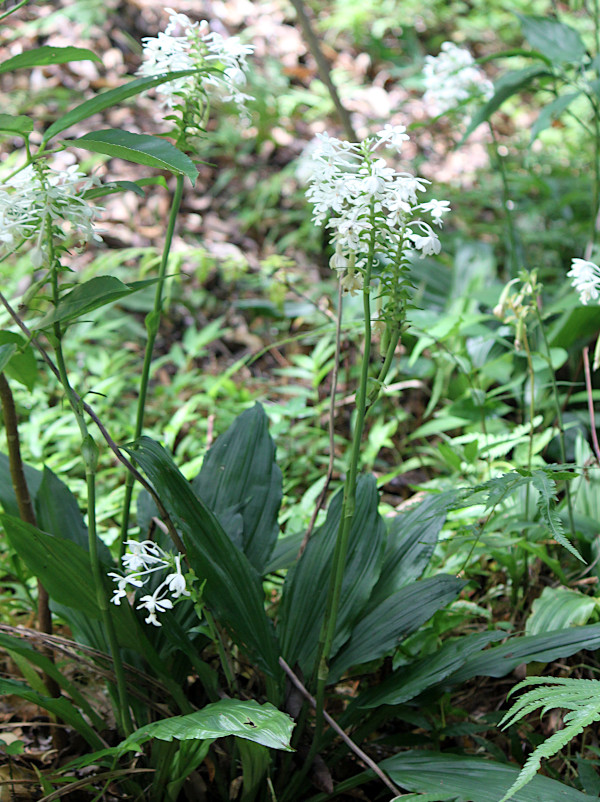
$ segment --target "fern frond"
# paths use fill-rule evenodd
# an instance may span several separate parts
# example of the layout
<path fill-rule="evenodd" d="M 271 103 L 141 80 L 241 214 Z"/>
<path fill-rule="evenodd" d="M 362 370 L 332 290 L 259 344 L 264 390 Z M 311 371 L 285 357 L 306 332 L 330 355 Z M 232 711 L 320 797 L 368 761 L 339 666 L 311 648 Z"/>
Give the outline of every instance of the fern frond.
<path fill-rule="evenodd" d="M 556 484 L 553 478 L 546 472 L 542 470 L 537 470 L 532 473 L 531 480 L 534 486 L 539 492 L 537 504 L 538 509 L 542 518 L 550 530 L 554 539 L 580 561 L 585 563 L 585 561 L 574 546 L 570 542 L 566 537 L 564 533 L 564 527 L 556 509 Z"/>
<path fill-rule="evenodd" d="M 540 709 L 540 715 L 544 715 L 548 710 L 559 708 L 571 711 L 564 717 L 564 727 L 538 746 L 528 758 L 517 778 L 500 802 L 506 802 L 535 775 L 541 764 L 542 759 L 552 757 L 561 749 L 593 722 L 600 720 L 600 681 L 572 678 L 547 678 L 529 677 L 514 688 L 512 693 L 528 685 L 539 686 L 522 695 L 501 720 L 500 725 L 504 728 L 522 719 L 531 712 Z"/>

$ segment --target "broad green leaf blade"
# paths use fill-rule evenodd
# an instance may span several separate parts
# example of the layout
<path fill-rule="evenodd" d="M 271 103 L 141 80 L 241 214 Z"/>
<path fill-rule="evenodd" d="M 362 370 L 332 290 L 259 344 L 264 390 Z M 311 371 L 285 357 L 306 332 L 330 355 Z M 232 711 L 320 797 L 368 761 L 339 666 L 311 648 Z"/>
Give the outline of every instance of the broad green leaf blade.
<path fill-rule="evenodd" d="M 384 770 L 397 785 L 409 791 L 428 793 L 440 791 L 446 794 L 454 794 L 457 802 L 498 802 L 519 774 L 519 769 L 513 766 L 479 758 L 425 751 L 421 752 L 409 751 L 398 754 L 379 763 L 380 768 Z M 513 797 L 515 802 L 590 802 L 595 799 L 566 785 L 542 776 L 537 776 Z"/>
<path fill-rule="evenodd" d="M 471 655 L 480 651 L 491 642 L 506 637 L 504 632 L 493 631 L 474 634 L 456 639 L 444 644 L 435 652 L 408 666 L 403 666 L 377 685 L 363 692 L 357 700 L 358 706 L 364 708 L 378 707 L 383 704 L 388 705 L 398 705 L 415 698 L 424 691 L 433 687 L 462 666 Z"/>
<path fill-rule="evenodd" d="M 75 61 L 90 60 L 100 62 L 101 60 L 97 55 L 88 49 L 72 47 L 59 47 L 43 46 L 38 48 L 27 51 L 0 63 L 0 74 L 17 69 L 54 64 L 61 64 Z"/>
<path fill-rule="evenodd" d="M 414 632 L 438 610 L 454 600 L 466 583 L 452 576 L 446 575 L 438 575 L 407 585 L 369 610 L 353 629 L 350 639 L 332 661 L 329 680 L 334 682 L 351 667 L 383 657 L 395 648 L 404 639 Z"/>
<path fill-rule="evenodd" d="M 76 705 L 85 713 L 96 728 L 102 729 L 106 726 L 102 719 L 95 711 L 75 685 L 66 678 L 56 666 L 53 660 L 37 651 L 32 646 L 27 640 L 0 633 L 0 648 L 17 653 L 56 681 L 60 688 L 68 694 Z"/>
<path fill-rule="evenodd" d="M 167 170 L 175 174 L 182 174 L 188 177 L 193 185 L 196 179 L 198 171 L 191 159 L 166 140 L 152 136 L 113 129 L 109 129 L 87 134 L 74 140 L 61 140 L 62 144 L 69 146 L 83 148 L 92 152 L 100 153 L 158 169 Z"/>
<path fill-rule="evenodd" d="M 149 724 L 137 730 L 123 743 L 132 742 L 140 743 L 152 738 L 168 741 L 179 740 L 194 740 L 215 739 L 232 735 L 258 743 L 270 748 L 291 751 L 290 740 L 294 722 L 289 716 L 268 703 L 262 705 L 253 700 L 223 699 L 205 707 L 201 710 L 188 715 L 173 717 Z"/>
<path fill-rule="evenodd" d="M 111 276 L 100 276 L 78 285 L 70 292 L 60 299 L 58 306 L 30 327 L 37 329 L 46 328 L 56 322 L 67 322 L 87 314 L 100 307 L 114 302 L 156 283 L 156 279 L 151 279 L 125 284 L 115 277 Z"/>
<path fill-rule="evenodd" d="M 109 195 L 127 191 L 132 191 L 138 196 L 143 198 L 145 195 L 144 191 L 138 183 L 129 181 L 118 181 L 116 182 L 103 184 L 102 186 L 91 189 L 85 192 L 83 196 L 85 200 L 91 200 Z"/>
<path fill-rule="evenodd" d="M 287 574 L 280 607 L 279 630 L 283 656 L 290 665 L 299 663 L 305 675 L 309 675 L 312 670 L 325 609 L 331 572 L 331 563 L 339 527 L 342 504 L 342 491 L 332 499 L 325 523 L 313 533 L 300 560 Z M 349 537 L 348 550 L 333 650 L 334 654 L 348 638 L 356 621 L 364 609 L 380 572 L 385 534 L 385 526 L 378 512 L 378 496 L 374 476 L 359 477 L 357 489 L 355 514 Z"/>
<path fill-rule="evenodd" d="M 3 372 L 9 363 L 12 358 L 17 352 L 17 346 L 13 343 L 8 344 L 0 345 L 0 372 Z"/>
<path fill-rule="evenodd" d="M 553 75 L 544 64 L 537 64 L 522 69 L 505 73 L 494 85 L 494 95 L 473 116 L 461 141 L 461 145 L 479 125 L 489 120 L 492 114 L 509 98 L 531 84 L 535 80 L 542 77 L 548 77 Z"/>
<path fill-rule="evenodd" d="M 431 494 L 421 503 L 396 516 L 389 527 L 386 548 L 381 573 L 370 600 L 371 605 L 379 603 L 396 591 L 419 578 L 428 565 L 448 510 L 454 499 L 454 493 L 436 495 Z"/>
<path fill-rule="evenodd" d="M 264 592 L 258 575 L 243 553 L 235 547 L 212 512 L 196 497 L 190 484 L 179 471 L 166 451 L 157 443 L 145 436 L 128 447 L 128 451 L 147 475 L 167 509 L 181 529 L 190 564 L 198 577 L 205 581 L 203 598 L 220 623 L 227 628 L 235 642 L 254 659 L 258 666 L 272 676 L 279 677 L 281 672 L 278 662 L 279 655 L 274 629 L 264 610 Z"/>
<path fill-rule="evenodd" d="M 94 750 L 101 749 L 103 744 L 100 738 L 68 699 L 63 697 L 55 698 L 42 695 L 34 691 L 23 683 L 8 679 L 0 679 L 0 695 L 15 695 L 28 701 L 55 715 L 74 728 L 90 745 Z"/>
<path fill-rule="evenodd" d="M 34 503 L 37 523 L 41 530 L 55 536 L 72 541 L 87 552 L 89 547 L 88 531 L 76 499 L 65 483 L 60 480 L 49 468 L 44 467 L 42 478 Z M 110 565 L 112 560 L 109 550 L 101 540 L 97 537 L 97 547 L 100 560 Z"/>
<path fill-rule="evenodd" d="M 23 115 L 18 115 L 0 114 L 0 131 L 4 132 L 8 132 L 25 136 L 33 131 L 33 120 L 27 116 Z"/>
<path fill-rule="evenodd" d="M 86 615 L 95 618 L 100 617 L 88 555 L 85 550 L 70 541 L 49 535 L 19 519 L 3 514 L 0 519 L 10 543 L 31 571 L 41 579 L 51 598 L 64 605 L 78 609 Z"/>
<path fill-rule="evenodd" d="M 5 512 L 10 515 L 18 518 L 20 513 L 11 478 L 9 459 L 5 454 L 0 453 L 0 504 Z M 25 478 L 32 502 L 35 502 L 35 498 L 42 480 L 42 472 L 24 463 L 24 468 Z"/>
<path fill-rule="evenodd" d="M 33 389 L 38 373 L 37 363 L 32 348 L 27 343 L 24 337 L 14 332 L 2 331 L 0 334 L 0 346 L 9 345 L 15 345 L 16 349 L 9 361 L 3 369 L 9 377 L 22 384 L 30 391 Z"/>
<path fill-rule="evenodd" d="M 258 572 L 262 573 L 275 545 L 279 533 L 278 514 L 282 496 L 282 474 L 275 462 L 275 448 L 268 431 L 268 419 L 259 403 L 252 408 L 243 412 L 226 432 L 219 437 L 204 459 L 200 473 L 192 482 L 193 489 L 206 505 L 221 521 L 226 532 L 232 536 L 225 522 L 233 512 L 241 524 L 241 548 Z"/>
<path fill-rule="evenodd" d="M 47 142 L 53 137 L 70 127 L 108 108 L 120 105 L 124 100 L 164 83 L 173 80 L 193 74 L 196 70 L 184 70 L 153 76 L 138 78 L 124 85 L 97 95 L 74 108 L 50 125 L 43 135 L 43 143 Z"/>
<path fill-rule="evenodd" d="M 531 136 L 529 144 L 531 146 L 540 133 L 550 127 L 554 121 L 558 119 L 574 100 L 582 94 L 581 90 L 574 92 L 559 96 L 543 108 L 538 117 L 531 130 Z"/>
<path fill-rule="evenodd" d="M 547 663 L 559 658 L 571 656 L 581 650 L 595 650 L 600 648 L 600 623 L 535 635 L 510 638 L 505 644 L 488 649 L 480 654 L 467 660 L 463 667 L 449 677 L 444 684 L 450 687 L 462 683 L 475 676 L 484 676 L 501 677 L 509 673 L 522 663 L 535 662 Z"/>
<path fill-rule="evenodd" d="M 540 596 L 533 602 L 531 612 L 527 620 L 525 629 L 526 635 L 535 635 L 580 625 L 585 625 L 598 607 L 596 599 L 566 587 L 545 587 Z"/>
<path fill-rule="evenodd" d="M 578 32 L 566 24 L 551 18 L 517 14 L 522 26 L 523 34 L 532 47 L 554 62 L 581 62 L 586 54 L 586 47 Z"/>

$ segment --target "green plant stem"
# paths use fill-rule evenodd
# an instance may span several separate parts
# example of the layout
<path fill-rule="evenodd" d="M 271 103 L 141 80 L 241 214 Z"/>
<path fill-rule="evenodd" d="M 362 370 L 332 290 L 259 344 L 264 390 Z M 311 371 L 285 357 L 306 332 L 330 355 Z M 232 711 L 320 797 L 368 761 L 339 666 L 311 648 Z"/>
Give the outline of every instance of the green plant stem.
<path fill-rule="evenodd" d="M 526 354 L 530 384 L 529 415 L 530 428 L 529 431 L 528 454 L 528 461 L 527 468 L 531 471 L 533 450 L 535 408 L 535 378 L 532 357 L 527 335 L 526 326 L 524 322 L 522 335 L 523 339 L 523 344 Z M 529 519 L 530 483 L 527 483 L 526 489 L 525 510 L 525 516 L 528 521 Z"/>
<path fill-rule="evenodd" d="M 319 641 L 316 662 L 316 709 L 315 732 L 310 751 L 304 764 L 307 772 L 317 752 L 324 721 L 324 697 L 329 670 L 328 663 L 333 644 L 339 608 L 349 537 L 355 512 L 355 503 L 358 468 L 367 401 L 371 346 L 371 317 L 370 288 L 375 246 L 376 230 L 373 226 L 363 283 L 364 346 L 359 383 L 356 401 L 356 416 L 347 473 L 344 485 L 344 494 L 339 528 L 334 551 L 324 618 Z"/>
<path fill-rule="evenodd" d="M 79 397 L 74 393 L 69 380 L 62 347 L 62 332 L 60 322 L 55 322 L 53 326 L 55 340 L 54 345 L 60 380 L 80 430 L 82 441 L 82 453 L 85 465 L 87 496 L 88 526 L 88 542 L 90 562 L 98 606 L 104 626 L 114 667 L 120 710 L 121 725 L 126 736 L 132 733 L 133 727 L 127 695 L 125 674 L 105 586 L 103 574 L 98 555 L 97 542 L 95 502 L 95 476 L 97 447 L 88 431 Z M 51 228 L 48 224 L 51 266 L 51 283 L 54 306 L 58 306 L 59 296 L 57 265 L 53 251 Z"/>
<path fill-rule="evenodd" d="M 550 346 L 545 331 L 540 311 L 537 304 L 534 304 L 535 311 L 547 355 L 547 360 L 549 368 L 555 404 L 559 433 L 559 443 L 562 463 L 566 463 L 566 452 L 563 420 L 559 394 L 552 363 Z M 568 480 L 565 485 L 565 490 L 567 501 L 570 529 L 572 537 L 576 537 L 572 499 Z"/>
<path fill-rule="evenodd" d="M 510 188 L 503 158 L 499 151 L 498 141 L 492 124 L 488 122 L 488 126 L 492 137 L 498 170 L 500 175 L 502 186 L 502 198 L 504 213 L 506 217 L 509 240 L 510 273 L 512 278 L 516 277 L 520 268 L 518 256 L 518 241 L 511 208 Z"/>
<path fill-rule="evenodd" d="M 178 214 L 182 199 L 184 176 L 178 174 L 167 227 L 155 294 L 153 310 L 146 316 L 147 339 L 143 365 L 139 388 L 134 439 L 137 440 L 141 435 L 143 426 L 146 400 L 155 341 L 159 329 L 164 288 L 169 255 Z M 118 559 L 123 556 L 129 525 L 130 508 L 133 490 L 133 477 L 129 472 L 126 481 L 123 506 Z"/>

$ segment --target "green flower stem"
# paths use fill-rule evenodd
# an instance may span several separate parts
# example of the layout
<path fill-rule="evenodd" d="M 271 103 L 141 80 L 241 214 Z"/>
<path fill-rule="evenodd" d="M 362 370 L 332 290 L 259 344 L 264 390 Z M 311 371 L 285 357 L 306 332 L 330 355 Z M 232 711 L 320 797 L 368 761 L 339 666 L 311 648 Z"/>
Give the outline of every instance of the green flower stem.
<path fill-rule="evenodd" d="M 146 326 L 148 335 L 139 389 L 134 439 L 138 439 L 141 435 L 143 427 L 145 406 L 154 346 L 160 323 L 161 312 L 167 265 L 177 217 L 182 200 L 184 176 L 178 175 L 170 213 L 159 271 L 155 294 L 153 310 L 146 316 Z M 134 479 L 129 472 L 126 479 L 120 536 L 119 553 L 119 560 L 123 555 L 127 536 Z"/>
<path fill-rule="evenodd" d="M 504 158 L 499 151 L 498 141 L 493 126 L 488 121 L 488 126 L 492 137 L 498 170 L 501 178 L 503 207 L 507 222 L 510 250 L 510 254 L 511 278 L 516 276 L 520 267 L 518 255 L 518 241 L 511 208 L 509 207 L 510 195 L 509 184 L 504 162 Z"/>
<path fill-rule="evenodd" d="M 367 407 L 365 417 L 369 415 L 380 395 L 384 383 L 394 357 L 395 351 L 399 341 L 401 332 L 400 327 L 396 324 L 390 327 L 389 336 L 389 341 L 387 345 L 385 356 L 378 376 L 375 381 L 375 385 L 369 394 L 367 401 Z"/>
<path fill-rule="evenodd" d="M 309 768 L 317 751 L 324 722 L 324 697 L 329 670 L 328 663 L 334 640 L 350 533 L 355 512 L 356 491 L 358 467 L 367 402 L 371 346 L 371 317 L 370 286 L 374 257 L 376 234 L 376 228 L 373 226 L 363 283 L 363 304 L 365 336 L 360 378 L 356 401 L 356 418 L 345 484 L 340 523 L 334 551 L 324 619 L 320 636 L 316 664 L 316 711 L 315 734 L 305 766 Z"/>
<path fill-rule="evenodd" d="M 85 465 L 87 496 L 89 557 L 98 605 L 107 637 L 116 677 L 122 729 L 126 736 L 132 733 L 133 727 L 127 696 L 125 674 L 105 586 L 103 574 L 98 555 L 97 542 L 95 500 L 95 474 L 97 462 L 97 446 L 88 431 L 83 412 L 81 401 L 72 389 L 68 376 L 62 345 L 62 333 L 60 321 L 53 324 L 54 346 L 60 380 L 80 430 L 82 441 L 82 454 Z M 48 220 L 48 238 L 51 266 L 51 282 L 54 305 L 58 305 L 59 295 L 56 257 L 53 250 L 52 231 Z"/>
<path fill-rule="evenodd" d="M 530 425 L 529 431 L 528 454 L 528 461 L 527 468 L 531 471 L 533 452 L 533 442 L 535 431 L 534 423 L 535 411 L 535 379 L 533 363 L 531 352 L 527 335 L 527 330 L 525 322 L 523 323 L 522 339 L 527 361 L 530 384 L 529 417 Z M 526 487 L 525 508 L 525 515 L 527 520 L 529 520 L 530 484 L 528 482 Z M 525 551 L 525 559 L 527 562 L 527 554 Z"/>
<path fill-rule="evenodd" d="M 534 308 L 544 344 L 547 356 L 546 358 L 549 366 L 555 404 L 559 433 L 559 441 L 561 457 L 561 462 L 566 463 L 566 452 L 563 420 L 559 394 L 552 364 L 550 347 L 544 327 L 540 311 L 536 303 Z M 572 499 L 568 480 L 565 485 L 571 535 L 575 538 L 576 532 L 573 509 Z"/>

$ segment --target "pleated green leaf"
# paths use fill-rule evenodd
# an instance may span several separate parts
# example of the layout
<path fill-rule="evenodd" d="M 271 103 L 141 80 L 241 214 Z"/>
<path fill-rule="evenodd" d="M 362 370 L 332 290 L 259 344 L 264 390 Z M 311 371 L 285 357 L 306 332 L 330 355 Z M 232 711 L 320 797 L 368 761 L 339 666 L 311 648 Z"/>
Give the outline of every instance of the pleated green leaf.
<path fill-rule="evenodd" d="M 386 705 L 398 705 L 413 699 L 426 690 L 436 685 L 463 665 L 470 656 L 481 651 L 490 643 L 506 636 L 504 632 L 488 631 L 459 638 L 443 644 L 438 650 L 407 666 L 403 666 L 377 685 L 366 690 L 357 700 L 359 707 L 370 708 Z"/>
<path fill-rule="evenodd" d="M 215 516 L 195 494 L 190 484 L 179 471 L 166 451 L 157 443 L 147 437 L 143 437 L 126 448 L 150 479 L 166 508 L 182 531 L 190 565 L 204 585 L 204 600 L 219 622 L 227 628 L 233 639 L 264 671 L 273 676 L 280 676 L 281 671 L 278 664 L 278 649 L 274 629 L 264 610 L 264 593 L 259 576 L 244 554 L 233 544 Z"/>
<path fill-rule="evenodd" d="M 43 66 L 51 64 L 61 64 L 73 61 L 90 60 L 100 62 L 101 60 L 97 55 L 88 49 L 72 47 L 61 47 L 43 46 L 38 48 L 26 51 L 0 63 L 0 74 L 17 69 L 28 68 L 36 66 Z"/>
<path fill-rule="evenodd" d="M 223 699 L 189 715 L 173 717 L 152 723 L 137 730 L 123 744 L 130 742 L 141 743 L 152 738 L 166 741 L 215 739 L 232 735 L 275 749 L 293 751 L 289 743 L 294 723 L 292 719 L 269 703 L 261 704 L 253 700 Z"/>
<path fill-rule="evenodd" d="M 4 453 L 0 453 L 0 503 L 4 511 L 11 516 L 19 517 L 19 509 L 11 477 L 9 461 L 8 457 Z M 24 472 L 27 485 L 31 499 L 34 501 L 40 485 L 42 481 L 42 472 L 24 463 Z"/>
<path fill-rule="evenodd" d="M 187 176 L 193 184 L 197 177 L 198 171 L 191 159 L 168 141 L 153 136 L 114 129 L 108 129 L 87 134 L 74 140 L 61 140 L 62 144 L 72 147 L 83 148 L 89 151 L 123 159 L 135 163 Z"/>
<path fill-rule="evenodd" d="M 24 699 L 55 715 L 74 728 L 90 745 L 94 749 L 100 749 L 103 745 L 100 738 L 82 716 L 72 703 L 64 697 L 56 698 L 45 696 L 31 689 L 24 683 L 8 679 L 0 679 L 0 695 L 13 695 Z"/>
<path fill-rule="evenodd" d="M 438 791 L 449 796 L 453 795 L 457 802 L 498 802 L 516 779 L 520 770 L 513 766 L 479 758 L 425 751 L 421 752 L 409 751 L 398 754 L 379 763 L 380 768 L 384 770 L 397 785 L 409 791 L 427 793 Z M 538 775 L 530 783 L 515 794 L 513 802 L 590 802 L 598 797 L 592 797 L 554 780 Z"/>
<path fill-rule="evenodd" d="M 414 632 L 438 610 L 445 606 L 457 596 L 466 583 L 454 577 L 447 575 L 437 575 L 406 586 L 369 610 L 354 627 L 351 637 L 331 663 L 330 672 L 330 681 L 335 681 L 351 667 L 383 657 L 391 651 L 404 639 Z"/>
<path fill-rule="evenodd" d="M 389 526 L 387 541 L 381 574 L 372 594 L 370 604 L 377 604 L 402 587 L 419 578 L 428 565 L 440 532 L 445 520 L 448 509 L 454 499 L 454 494 L 446 493 L 439 495 L 429 494 L 424 501 L 397 515 Z"/>
<path fill-rule="evenodd" d="M 483 652 L 468 659 L 462 668 L 450 675 L 445 684 L 449 686 L 460 684 L 475 676 L 484 676 L 501 677 L 509 673 L 522 663 L 535 662 L 547 663 L 557 659 L 570 656 L 581 650 L 595 650 L 600 648 L 600 624 L 581 626 L 535 635 L 520 637 L 511 637 L 505 644 L 488 649 Z"/>
<path fill-rule="evenodd" d="M 527 620 L 525 628 L 526 635 L 535 635 L 586 624 L 590 618 L 598 608 L 598 601 L 595 597 L 587 595 L 566 587 L 546 587 L 538 598 L 533 602 L 531 612 Z"/>
<path fill-rule="evenodd" d="M 68 112 L 49 126 L 43 136 L 43 143 L 47 142 L 53 137 L 70 127 L 104 110 L 121 104 L 124 100 L 148 90 L 163 83 L 193 74 L 196 70 L 185 70 L 144 77 L 133 80 L 124 85 L 97 95 L 87 100 Z"/>
<path fill-rule="evenodd" d="M 219 519 L 227 533 L 241 548 L 257 571 L 262 573 L 278 538 L 278 514 L 282 496 L 282 474 L 275 462 L 275 448 L 268 431 L 268 420 L 261 405 L 257 403 L 253 408 L 243 412 L 226 432 L 219 437 L 204 459 L 201 472 L 192 482 L 193 489 L 206 505 Z"/>
<path fill-rule="evenodd" d="M 72 290 L 61 298 L 55 309 L 33 324 L 32 328 L 39 329 L 47 328 L 54 323 L 71 321 L 100 307 L 109 304 L 143 289 L 156 283 L 157 279 L 151 279 L 125 284 L 113 276 L 100 276 L 79 284 Z"/>
<path fill-rule="evenodd" d="M 310 674 L 316 654 L 326 603 L 332 558 L 339 527 L 342 505 L 342 491 L 332 499 L 325 523 L 313 533 L 300 560 L 288 573 L 284 587 L 280 609 L 279 631 L 283 657 L 291 665 L 299 663 L 305 675 Z M 378 512 L 378 495 L 374 476 L 360 477 L 357 488 L 355 515 L 351 529 L 333 652 L 337 651 L 348 638 L 356 621 L 362 613 L 380 573 L 386 527 Z"/>

